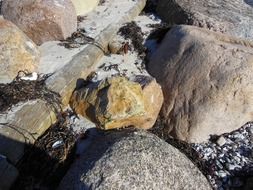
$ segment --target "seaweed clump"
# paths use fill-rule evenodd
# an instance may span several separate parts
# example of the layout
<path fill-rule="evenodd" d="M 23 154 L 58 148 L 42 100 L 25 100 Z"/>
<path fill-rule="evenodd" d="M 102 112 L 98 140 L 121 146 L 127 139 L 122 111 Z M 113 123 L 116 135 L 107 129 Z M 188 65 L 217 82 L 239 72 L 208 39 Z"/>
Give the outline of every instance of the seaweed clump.
<path fill-rule="evenodd" d="M 137 23 L 133 21 L 126 24 L 119 29 L 118 33 L 124 37 L 126 39 L 132 40 L 131 41 L 134 48 L 138 53 L 139 56 L 144 57 L 145 57 L 146 53 L 146 48 L 143 43 L 144 43 L 144 40 L 143 35 L 141 28 L 136 24 Z"/>
<path fill-rule="evenodd" d="M 59 110 L 61 106 L 61 102 L 60 95 L 57 93 L 49 89 L 46 85 L 46 80 L 52 75 L 50 74 L 42 75 L 38 75 L 37 79 L 35 80 L 23 80 L 22 77 L 32 74 L 27 71 L 19 71 L 18 74 L 12 82 L 5 84 L 0 83 L 0 112 L 4 112 L 10 109 L 13 105 L 30 100 L 40 99 L 46 101 L 46 103 L 50 106 L 52 106 L 55 110 Z"/>

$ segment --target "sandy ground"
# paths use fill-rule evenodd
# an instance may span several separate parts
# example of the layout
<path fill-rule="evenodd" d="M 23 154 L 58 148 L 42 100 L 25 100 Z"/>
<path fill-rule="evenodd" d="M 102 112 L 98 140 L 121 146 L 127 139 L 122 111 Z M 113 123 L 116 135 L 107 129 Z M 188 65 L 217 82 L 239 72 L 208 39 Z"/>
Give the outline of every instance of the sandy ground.
<path fill-rule="evenodd" d="M 102 5 L 98 6 L 94 11 L 83 17 L 84 20 L 78 24 L 78 29 L 82 28 L 86 31 L 86 35 L 90 37 L 95 39 L 103 30 L 111 24 L 115 23 L 121 19 L 133 6 L 135 2 L 131 0 L 111 0 L 106 2 Z M 73 57 L 84 49 L 87 45 L 83 45 L 79 48 L 72 49 L 68 49 L 64 47 L 59 45 L 60 41 L 56 41 L 52 42 L 47 42 L 43 44 L 39 47 L 41 54 L 41 58 L 37 73 L 52 73 L 56 72 L 70 62 Z"/>

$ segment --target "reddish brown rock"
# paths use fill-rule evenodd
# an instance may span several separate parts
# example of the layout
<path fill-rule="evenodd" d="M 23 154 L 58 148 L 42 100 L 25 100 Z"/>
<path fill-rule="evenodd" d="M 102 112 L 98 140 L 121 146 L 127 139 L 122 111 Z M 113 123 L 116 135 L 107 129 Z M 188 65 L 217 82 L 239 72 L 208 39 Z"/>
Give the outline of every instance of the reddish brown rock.
<path fill-rule="evenodd" d="M 38 49 L 36 45 L 17 27 L 12 23 L 4 19 L 0 18 L 0 83 L 5 82 L 9 82 L 17 75 L 18 71 L 23 70 L 27 70 L 33 72 L 37 67 L 39 60 L 40 54 Z"/>
<path fill-rule="evenodd" d="M 7 19 L 11 21 L 15 24 L 29 37 L 37 44 L 39 45 L 47 41 L 60 40 L 64 39 L 72 34 L 77 28 L 77 21 L 76 12 L 71 0 L 21 0 L 5 0 L 2 4 L 2 13 L 5 19 Z"/>

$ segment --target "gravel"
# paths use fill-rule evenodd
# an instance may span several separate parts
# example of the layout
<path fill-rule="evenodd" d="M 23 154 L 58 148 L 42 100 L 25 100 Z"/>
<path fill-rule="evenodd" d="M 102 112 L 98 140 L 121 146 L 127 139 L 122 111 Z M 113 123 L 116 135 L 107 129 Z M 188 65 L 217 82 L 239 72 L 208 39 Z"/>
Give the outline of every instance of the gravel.
<path fill-rule="evenodd" d="M 208 143 L 196 144 L 192 144 L 192 148 L 199 154 L 200 159 L 207 168 L 207 177 L 212 185 L 214 189 L 222 190 L 229 189 L 242 189 L 244 186 L 246 181 L 253 176 L 253 127 L 253 123 L 248 123 L 236 131 L 218 136 L 215 136 L 215 139 L 212 137 Z"/>

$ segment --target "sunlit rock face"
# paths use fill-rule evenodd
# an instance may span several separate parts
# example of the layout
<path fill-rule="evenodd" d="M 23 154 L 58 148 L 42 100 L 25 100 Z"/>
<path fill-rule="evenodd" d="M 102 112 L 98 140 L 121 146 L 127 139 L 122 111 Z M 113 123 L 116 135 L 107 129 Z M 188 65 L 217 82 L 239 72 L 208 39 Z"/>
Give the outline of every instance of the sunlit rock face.
<path fill-rule="evenodd" d="M 21 0 L 5 0 L 2 4 L 2 13 L 5 19 L 7 19 L 11 21 L 15 24 L 29 37 L 38 45 L 42 44 L 42 43 L 47 41 L 62 40 L 70 36 L 77 28 L 77 17 L 75 9 L 73 3 L 69 0 Z"/>
<path fill-rule="evenodd" d="M 36 45 L 17 27 L 11 22 L 4 19 L 0 18 L 0 83 L 4 82 L 8 82 L 12 81 L 20 70 L 27 70 L 31 72 L 35 71 L 37 67 L 39 62 L 40 54 L 38 49 Z"/>

